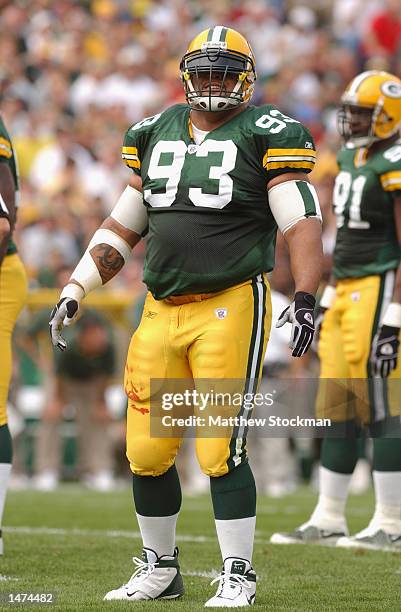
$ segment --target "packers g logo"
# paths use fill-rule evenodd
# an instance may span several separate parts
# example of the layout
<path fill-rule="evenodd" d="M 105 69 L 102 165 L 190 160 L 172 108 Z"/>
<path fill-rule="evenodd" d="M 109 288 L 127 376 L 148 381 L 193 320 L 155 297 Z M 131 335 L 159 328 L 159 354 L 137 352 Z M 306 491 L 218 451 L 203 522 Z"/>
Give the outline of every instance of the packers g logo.
<path fill-rule="evenodd" d="M 400 99 L 401 97 L 401 84 L 395 81 L 387 81 L 381 85 L 381 91 L 388 97 L 396 99 Z"/>

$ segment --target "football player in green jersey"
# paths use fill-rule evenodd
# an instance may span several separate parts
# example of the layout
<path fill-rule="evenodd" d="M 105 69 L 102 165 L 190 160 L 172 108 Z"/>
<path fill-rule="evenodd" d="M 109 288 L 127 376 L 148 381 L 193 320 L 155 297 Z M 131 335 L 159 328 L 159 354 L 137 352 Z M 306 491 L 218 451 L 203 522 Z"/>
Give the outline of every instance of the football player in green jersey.
<path fill-rule="evenodd" d="M 0 555 L 3 554 L 3 542 L 1 532 L 2 518 L 8 481 L 11 470 L 12 456 L 12 446 L 10 434 L 7 422 L 7 400 L 12 368 L 11 339 L 14 326 L 18 316 L 26 300 L 27 284 L 25 271 L 12 238 L 13 229 L 15 225 L 18 194 L 18 175 L 15 155 L 9 135 L 0 116 L 0 353 L 1 357 L 0 378 Z"/>
<path fill-rule="evenodd" d="M 53 311 L 50 326 L 53 343 L 63 350 L 66 345 L 60 334 L 63 326 L 72 322 L 82 297 L 111 278 L 119 271 L 142 235 L 148 234 L 143 278 L 149 289 L 141 322 L 130 344 L 125 374 L 125 388 L 129 400 L 127 416 L 127 454 L 133 474 L 133 490 L 137 517 L 143 540 L 143 559 L 134 558 L 136 570 L 128 583 L 107 593 L 106 599 L 141 600 L 178 597 L 184 592 L 175 547 L 175 528 L 182 498 L 174 460 L 183 436 L 151 437 L 151 379 L 186 379 L 197 389 L 203 380 L 242 380 L 241 391 L 252 396 L 258 384 L 271 321 L 271 306 L 265 273 L 273 268 L 277 226 L 284 235 L 290 252 L 296 294 L 290 307 L 283 312 L 277 324 L 292 323 L 292 355 L 301 357 L 309 348 L 314 332 L 314 295 L 320 280 L 322 255 L 319 203 L 307 176 L 315 161 L 314 141 L 302 125 L 269 104 L 259 108 L 249 105 L 256 76 L 254 55 L 246 39 L 233 29 L 217 26 L 204 31 L 192 41 L 180 65 L 188 104 L 177 104 L 128 128 L 121 153 L 125 162 L 133 171 L 133 178 L 107 220 L 95 234 Z M 217 534 L 224 565 L 218 582 L 217 594 L 205 604 L 209 607 L 237 607 L 254 603 L 256 586 L 252 562 L 256 501 L 255 483 L 246 455 L 246 429 L 240 421 L 219 436 L 206 437 L 197 429 L 196 452 L 202 471 L 209 476 Z M 245 414 L 245 403 L 232 410 L 236 417 Z"/>
<path fill-rule="evenodd" d="M 319 415 L 332 418 L 339 430 L 349 434 L 344 437 L 325 437 L 321 457 L 319 501 L 309 521 L 290 534 L 273 534 L 273 543 L 301 543 L 306 542 L 391 551 L 401 551 L 401 455 L 400 396 L 401 362 L 398 358 L 401 318 L 401 145 L 399 133 L 401 122 L 401 79 L 385 72 L 369 71 L 357 76 L 345 90 L 339 115 L 339 129 L 346 143 L 338 156 L 339 173 L 334 186 L 334 210 L 337 217 L 337 230 L 332 283 L 325 289 L 320 305 L 321 330 L 319 348 L 321 363 L 321 378 L 317 403 Z M 361 426 L 369 426 L 373 441 L 373 476 L 376 500 L 375 512 L 368 527 L 352 537 L 348 536 L 345 511 L 349 483 L 357 460 L 357 440 Z"/>

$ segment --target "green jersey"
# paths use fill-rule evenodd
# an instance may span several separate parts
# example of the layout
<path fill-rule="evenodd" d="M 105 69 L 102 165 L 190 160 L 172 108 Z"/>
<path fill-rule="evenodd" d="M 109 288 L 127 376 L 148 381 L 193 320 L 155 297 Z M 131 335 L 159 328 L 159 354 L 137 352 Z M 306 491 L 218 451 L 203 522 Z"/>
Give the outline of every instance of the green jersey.
<path fill-rule="evenodd" d="M 335 248 L 333 273 L 335 278 L 339 279 L 361 277 L 383 273 L 388 270 L 397 268 L 401 258 L 401 251 L 397 237 L 394 216 L 394 197 L 401 195 L 401 141 L 397 141 L 386 148 L 376 152 L 370 157 L 366 157 L 366 148 L 356 149 L 345 148 L 340 151 L 337 159 L 340 171 L 336 178 L 333 199 L 338 228 Z"/>
<path fill-rule="evenodd" d="M 15 155 L 10 138 L 1 116 L 0 117 L 0 163 L 5 163 L 9 166 L 14 179 L 15 188 L 16 206 L 18 201 L 18 194 L 19 184 L 17 164 Z M 16 247 L 11 236 L 6 254 L 8 255 L 16 252 Z"/>
<path fill-rule="evenodd" d="M 221 126 L 209 132 L 200 145 L 194 142 L 190 120 L 190 108 L 184 104 L 178 104 L 153 117 L 148 118 L 130 127 L 126 133 L 122 153 L 125 163 L 142 178 L 144 201 L 148 210 L 148 224 L 147 245 L 144 270 L 144 281 L 157 300 L 170 296 L 219 291 L 244 281 L 273 268 L 277 226 L 269 207 L 266 185 L 270 179 L 283 173 L 296 171 L 309 172 L 313 167 L 315 159 L 314 143 L 310 134 L 298 121 L 284 115 L 273 106 L 248 107 Z"/>

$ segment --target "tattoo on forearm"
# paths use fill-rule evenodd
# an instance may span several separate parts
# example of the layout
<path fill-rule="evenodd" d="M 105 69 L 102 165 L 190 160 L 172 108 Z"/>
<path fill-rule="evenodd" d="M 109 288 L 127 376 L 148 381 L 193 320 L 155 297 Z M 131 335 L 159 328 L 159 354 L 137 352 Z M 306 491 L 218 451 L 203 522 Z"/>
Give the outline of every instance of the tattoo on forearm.
<path fill-rule="evenodd" d="M 100 274 L 103 284 L 107 282 L 112 278 L 120 271 L 124 264 L 124 259 L 120 253 L 113 247 L 107 244 L 102 243 L 91 249 L 90 253 L 95 262 Z"/>

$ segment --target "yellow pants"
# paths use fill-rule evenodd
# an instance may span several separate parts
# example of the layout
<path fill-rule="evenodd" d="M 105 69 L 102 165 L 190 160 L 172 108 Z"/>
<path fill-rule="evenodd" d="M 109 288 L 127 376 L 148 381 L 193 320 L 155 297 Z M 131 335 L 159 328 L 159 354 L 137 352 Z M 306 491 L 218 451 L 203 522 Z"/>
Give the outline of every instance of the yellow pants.
<path fill-rule="evenodd" d="M 334 303 L 324 316 L 319 346 L 319 355 L 321 363 L 319 390 L 317 400 L 317 414 L 319 418 L 327 417 L 337 422 L 355 419 L 362 424 L 379 422 L 390 416 L 400 415 L 401 379 L 401 364 L 401 359 L 388 380 L 372 377 L 371 360 L 372 341 L 387 305 L 391 301 L 395 274 L 393 270 L 381 276 L 377 275 L 356 279 L 350 279 L 339 281 L 336 288 L 336 295 Z"/>
<path fill-rule="evenodd" d="M 17 254 L 12 254 L 5 257 L 0 267 L 0 361 L 1 365 L 0 370 L 0 426 L 7 423 L 6 407 L 7 403 L 8 392 L 12 369 L 12 362 L 11 341 L 13 329 L 19 314 L 25 304 L 27 295 L 27 283 L 25 271 L 22 262 Z"/>
<path fill-rule="evenodd" d="M 132 472 L 139 475 L 161 475 L 173 465 L 182 438 L 152 437 L 150 430 L 150 379 L 186 379 L 192 380 L 201 379 L 243 379 L 245 385 L 247 379 L 259 379 L 271 323 L 271 307 L 269 286 L 264 277 L 260 275 L 255 279 L 210 296 L 185 296 L 189 303 L 173 304 L 165 300 L 157 301 L 148 293 L 141 322 L 130 343 L 125 374 L 125 388 L 128 398 L 127 431 L 127 455 Z M 226 437 L 210 438 L 196 435 L 196 452 L 202 471 L 209 476 L 221 476 L 246 459 L 245 432 L 234 427 Z"/>

